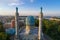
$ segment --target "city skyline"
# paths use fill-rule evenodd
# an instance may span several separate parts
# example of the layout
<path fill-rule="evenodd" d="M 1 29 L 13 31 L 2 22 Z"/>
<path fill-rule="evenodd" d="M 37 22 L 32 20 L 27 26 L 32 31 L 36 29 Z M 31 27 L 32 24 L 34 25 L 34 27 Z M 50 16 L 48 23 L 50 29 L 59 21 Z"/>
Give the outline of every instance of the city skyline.
<path fill-rule="evenodd" d="M 15 8 L 18 7 L 19 11 L 19 15 L 38 15 L 40 12 L 40 8 L 42 5 L 43 9 L 43 14 L 49 16 L 60 16 L 60 7 L 59 3 L 60 5 L 60 0 L 0 0 L 0 15 L 14 15 L 15 13 Z"/>

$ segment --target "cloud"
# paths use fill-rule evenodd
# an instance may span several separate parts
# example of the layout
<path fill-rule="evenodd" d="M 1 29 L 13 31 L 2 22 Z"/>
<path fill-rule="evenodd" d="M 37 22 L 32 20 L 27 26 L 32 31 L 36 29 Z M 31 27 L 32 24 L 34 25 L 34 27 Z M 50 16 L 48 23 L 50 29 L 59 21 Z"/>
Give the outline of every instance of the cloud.
<path fill-rule="evenodd" d="M 4 5 L 13 6 L 17 5 L 16 6 L 25 4 L 27 2 L 25 1 L 30 1 L 32 3 L 35 1 L 33 0 L 0 0 L 0 6 L 1 4 Z"/>
<path fill-rule="evenodd" d="M 11 3 L 7 5 L 11 6 L 16 5 L 16 6 L 20 4 L 17 3 Z"/>
<path fill-rule="evenodd" d="M 25 3 L 21 0 L 0 0 L 0 4 L 5 5 L 11 6 L 16 5 L 16 6 L 19 5 L 23 5 Z"/>
<path fill-rule="evenodd" d="M 30 0 L 31 3 L 35 2 L 33 1 L 35 0 Z"/>
<path fill-rule="evenodd" d="M 7 5 L 11 6 L 15 6 L 22 5 L 25 3 L 21 0 L 15 0 Z"/>
<path fill-rule="evenodd" d="M 24 3 L 25 2 L 15 3 L 17 2 L 13 3 L 15 2 L 8 4 L 10 6 L 14 6 L 23 5 Z"/>

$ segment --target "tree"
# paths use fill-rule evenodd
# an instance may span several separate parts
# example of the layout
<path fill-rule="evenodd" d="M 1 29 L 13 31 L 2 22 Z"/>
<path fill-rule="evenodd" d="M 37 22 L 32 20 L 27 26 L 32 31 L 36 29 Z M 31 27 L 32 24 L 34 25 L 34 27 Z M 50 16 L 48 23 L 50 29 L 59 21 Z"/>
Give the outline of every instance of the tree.
<path fill-rule="evenodd" d="M 4 32 L 0 32 L 0 40 L 9 40 L 9 36 Z"/>
<path fill-rule="evenodd" d="M 4 28 L 3 29 L 3 24 L 4 23 L 0 22 L 0 40 L 9 40 L 9 36 L 10 38 L 9 34 L 6 34 Z"/>
<path fill-rule="evenodd" d="M 4 32 L 5 31 L 3 27 L 3 23 L 1 21 L 0 24 L 0 32 Z"/>
<path fill-rule="evenodd" d="M 60 25 L 58 21 L 46 20 L 43 21 L 44 25 L 43 28 L 44 28 L 43 32 L 48 35 L 52 38 L 54 39 L 52 40 L 60 40 L 60 37 L 59 39 L 60 35 L 60 31 L 59 33 L 60 28 L 59 24 Z"/>
<path fill-rule="evenodd" d="M 39 24 L 39 20 L 37 19 L 35 19 L 35 26 L 37 26 L 38 28 Z"/>

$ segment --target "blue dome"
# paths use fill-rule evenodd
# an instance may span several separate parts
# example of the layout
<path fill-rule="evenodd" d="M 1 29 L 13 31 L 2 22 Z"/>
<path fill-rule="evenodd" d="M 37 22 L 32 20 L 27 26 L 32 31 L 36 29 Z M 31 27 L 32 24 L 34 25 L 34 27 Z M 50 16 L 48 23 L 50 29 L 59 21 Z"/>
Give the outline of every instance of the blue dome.
<path fill-rule="evenodd" d="M 35 20 L 33 16 L 28 16 L 27 18 L 28 20 L 27 21 L 28 25 L 33 26 L 35 24 Z"/>
<path fill-rule="evenodd" d="M 16 34 L 15 33 L 15 29 L 13 28 L 8 28 L 10 29 L 6 29 L 6 33 L 12 35 Z"/>

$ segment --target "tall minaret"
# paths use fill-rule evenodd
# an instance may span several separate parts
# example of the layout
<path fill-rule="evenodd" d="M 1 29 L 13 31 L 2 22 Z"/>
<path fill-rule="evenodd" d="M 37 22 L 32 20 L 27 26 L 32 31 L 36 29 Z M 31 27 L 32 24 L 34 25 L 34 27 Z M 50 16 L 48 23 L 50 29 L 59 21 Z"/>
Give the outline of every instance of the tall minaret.
<path fill-rule="evenodd" d="M 18 7 L 16 7 L 16 11 L 15 18 L 15 28 L 16 32 L 15 37 L 16 35 L 16 40 L 19 40 L 18 29 L 19 31 L 18 20 L 18 15 L 19 17 L 18 11 Z"/>
<path fill-rule="evenodd" d="M 41 40 L 42 32 L 42 21 L 43 17 L 42 8 L 41 6 L 41 11 L 39 15 L 39 27 L 38 36 L 38 40 Z"/>

